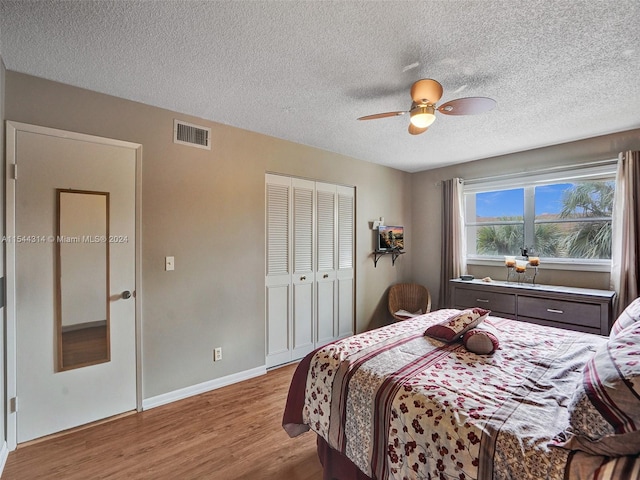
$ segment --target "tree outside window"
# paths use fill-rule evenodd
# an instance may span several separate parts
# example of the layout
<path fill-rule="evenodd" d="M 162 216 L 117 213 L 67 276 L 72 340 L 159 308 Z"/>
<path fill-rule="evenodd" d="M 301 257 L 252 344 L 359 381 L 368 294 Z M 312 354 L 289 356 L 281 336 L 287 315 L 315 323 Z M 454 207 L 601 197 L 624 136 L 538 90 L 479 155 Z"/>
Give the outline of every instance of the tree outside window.
<path fill-rule="evenodd" d="M 615 183 L 611 175 L 609 179 L 555 183 L 511 189 L 494 190 L 466 194 L 466 223 L 469 254 L 481 257 L 493 257 L 507 255 L 520 255 L 525 247 L 531 254 L 542 257 L 590 260 L 611 258 L 611 225 Z"/>

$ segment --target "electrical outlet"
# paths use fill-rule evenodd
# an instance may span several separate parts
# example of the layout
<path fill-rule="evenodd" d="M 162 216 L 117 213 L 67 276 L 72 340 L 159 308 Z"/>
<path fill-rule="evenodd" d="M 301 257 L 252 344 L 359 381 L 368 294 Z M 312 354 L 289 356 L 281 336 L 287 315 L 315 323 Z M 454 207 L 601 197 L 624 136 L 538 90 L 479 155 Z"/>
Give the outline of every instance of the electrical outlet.
<path fill-rule="evenodd" d="M 220 347 L 216 347 L 214 350 L 214 362 L 222 360 L 222 348 Z"/>

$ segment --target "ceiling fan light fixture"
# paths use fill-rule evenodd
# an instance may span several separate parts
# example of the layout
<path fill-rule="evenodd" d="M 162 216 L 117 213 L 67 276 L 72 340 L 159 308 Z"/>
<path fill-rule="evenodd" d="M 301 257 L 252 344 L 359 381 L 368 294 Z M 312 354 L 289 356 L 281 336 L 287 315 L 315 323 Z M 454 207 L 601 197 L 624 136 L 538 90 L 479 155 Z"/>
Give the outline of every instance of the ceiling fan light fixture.
<path fill-rule="evenodd" d="M 418 106 L 411 110 L 410 115 L 410 121 L 415 127 L 420 128 L 425 128 L 430 126 L 435 120 L 435 109 L 434 105 L 421 105 L 423 106 Z"/>
<path fill-rule="evenodd" d="M 443 92 L 443 86 L 437 81 L 429 78 L 416 81 L 411 87 L 412 104 L 408 111 L 399 111 L 382 113 L 360 117 L 357 120 L 370 120 L 401 115 L 410 113 L 410 120 L 408 133 L 412 135 L 418 135 L 425 132 L 435 121 L 435 111 L 438 110 L 442 114 L 455 116 L 464 115 L 473 115 L 487 112 L 495 107 L 496 101 L 487 97 L 467 97 L 450 100 L 436 108 L 436 104 L 441 99 Z M 458 92 L 467 87 L 459 87 Z"/>

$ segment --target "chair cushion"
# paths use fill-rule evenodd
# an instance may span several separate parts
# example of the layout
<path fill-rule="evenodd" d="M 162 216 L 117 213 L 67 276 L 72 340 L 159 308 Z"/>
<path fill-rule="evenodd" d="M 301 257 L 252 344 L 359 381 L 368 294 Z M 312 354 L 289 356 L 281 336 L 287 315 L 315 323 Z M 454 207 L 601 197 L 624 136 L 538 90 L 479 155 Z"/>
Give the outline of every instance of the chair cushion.
<path fill-rule="evenodd" d="M 483 321 L 491 311 L 476 307 L 472 309 L 468 309 L 460 312 L 437 324 L 430 326 L 423 334 L 439 340 L 449 343 L 454 341 L 460 338 L 469 330 L 475 327 Z"/>
<path fill-rule="evenodd" d="M 388 311 L 396 320 L 404 320 L 430 311 L 430 304 L 431 304 L 429 292 L 427 288 L 419 284 L 409 283 L 399 283 L 391 286 L 388 293 Z"/>
<path fill-rule="evenodd" d="M 417 310 L 416 312 L 412 313 L 407 311 L 403 309 L 401 309 L 395 312 L 395 316 L 402 317 L 407 319 L 416 317 L 423 314 L 422 310 Z"/>

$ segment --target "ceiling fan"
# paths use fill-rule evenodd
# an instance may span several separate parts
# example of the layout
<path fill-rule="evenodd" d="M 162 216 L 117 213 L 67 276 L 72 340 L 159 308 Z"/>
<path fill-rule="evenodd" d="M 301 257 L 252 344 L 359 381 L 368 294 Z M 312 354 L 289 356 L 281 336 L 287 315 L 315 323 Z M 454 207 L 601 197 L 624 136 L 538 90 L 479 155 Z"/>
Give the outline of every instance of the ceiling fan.
<path fill-rule="evenodd" d="M 424 133 L 435 120 L 435 111 L 448 115 L 470 115 L 484 113 L 494 108 L 496 101 L 486 97 L 470 97 L 454 99 L 436 107 L 436 103 L 442 98 L 443 88 L 438 81 L 431 79 L 422 79 L 415 82 L 411 88 L 412 105 L 409 111 L 396 111 L 369 115 L 358 118 L 358 120 L 370 120 L 402 115 L 410 113 L 409 134 L 416 135 Z"/>

